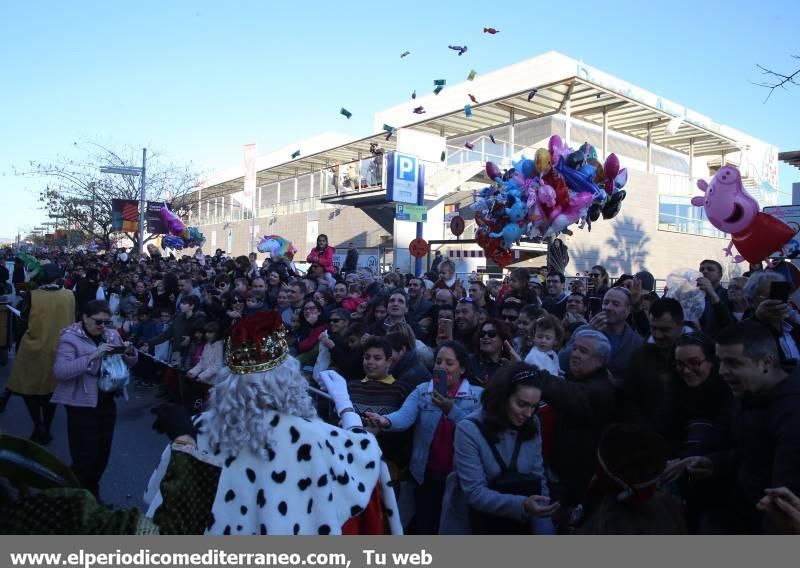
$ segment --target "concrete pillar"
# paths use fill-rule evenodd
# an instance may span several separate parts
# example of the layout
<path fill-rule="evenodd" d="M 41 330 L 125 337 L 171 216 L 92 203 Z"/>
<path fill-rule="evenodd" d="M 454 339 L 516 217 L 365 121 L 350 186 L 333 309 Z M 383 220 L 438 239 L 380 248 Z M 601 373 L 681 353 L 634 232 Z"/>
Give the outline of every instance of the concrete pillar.
<path fill-rule="evenodd" d="M 608 119 L 608 112 L 607 107 L 603 107 L 602 133 L 602 156 L 601 161 L 605 160 L 607 156 L 607 149 L 608 127 L 607 121 Z"/>
<path fill-rule="evenodd" d="M 565 104 L 565 142 L 568 148 L 572 146 L 571 139 L 571 97 L 568 93 Z"/>
<path fill-rule="evenodd" d="M 651 174 L 652 168 L 652 123 L 648 123 L 647 128 L 647 150 L 646 171 Z"/>
<path fill-rule="evenodd" d="M 694 139 L 690 137 L 689 146 L 689 176 L 690 180 L 694 177 Z"/>
<path fill-rule="evenodd" d="M 509 157 L 513 157 L 515 150 L 515 111 L 512 107 L 509 112 L 509 138 L 510 146 Z"/>

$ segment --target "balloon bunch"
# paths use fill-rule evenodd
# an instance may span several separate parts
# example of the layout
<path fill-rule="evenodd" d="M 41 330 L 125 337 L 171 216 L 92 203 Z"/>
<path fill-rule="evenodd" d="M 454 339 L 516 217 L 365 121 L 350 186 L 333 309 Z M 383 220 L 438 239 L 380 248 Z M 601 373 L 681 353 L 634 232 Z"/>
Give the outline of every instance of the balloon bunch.
<path fill-rule="evenodd" d="M 162 248 L 164 248 L 163 241 L 168 236 L 178 237 L 181 242 L 179 247 L 175 246 L 168 247 L 180 250 L 183 246 L 192 247 L 202 247 L 205 241 L 205 237 L 197 227 L 188 227 L 183 223 L 181 219 L 167 208 L 166 203 L 161 207 L 160 214 L 162 219 L 167 227 L 169 235 L 162 238 Z M 169 238 L 168 241 L 176 245 L 179 243 L 175 240 Z"/>
<path fill-rule="evenodd" d="M 164 249 L 182 250 L 184 248 L 185 244 L 184 240 L 180 237 L 172 235 L 164 235 L 161 240 L 161 248 Z"/>
<path fill-rule="evenodd" d="M 297 251 L 291 241 L 277 235 L 266 235 L 262 237 L 257 246 L 257 250 L 262 253 L 270 253 L 271 258 L 283 257 L 292 258 Z"/>
<path fill-rule="evenodd" d="M 559 135 L 552 135 L 546 148 L 537 149 L 533 160 L 523 157 L 504 173 L 492 162 L 486 163 L 486 174 L 497 183 L 480 191 L 479 198 L 472 206 L 479 229 L 475 238 L 488 257 L 505 267 L 512 260 L 511 246 L 523 236 L 542 238 L 558 235 L 575 222 L 587 223 L 588 227 L 602 215 L 605 220 L 617 216 L 626 193 L 623 188 L 627 181 L 627 169 L 621 168 L 616 154 L 610 154 L 603 165 L 598 161 L 596 150 L 587 142 L 574 152 L 564 144 Z"/>

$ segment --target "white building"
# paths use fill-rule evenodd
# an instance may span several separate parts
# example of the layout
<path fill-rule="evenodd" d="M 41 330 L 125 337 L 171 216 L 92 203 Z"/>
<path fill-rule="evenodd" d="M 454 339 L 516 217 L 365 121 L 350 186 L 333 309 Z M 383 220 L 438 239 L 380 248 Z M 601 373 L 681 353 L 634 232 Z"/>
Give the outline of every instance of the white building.
<path fill-rule="evenodd" d="M 631 273 L 646 269 L 662 279 L 675 267 L 696 267 L 704 257 L 719 260 L 733 275 L 744 270 L 722 255 L 728 240 L 704 219 L 703 210 L 690 205 L 690 197 L 700 194 L 695 185 L 697 178 L 710 178 L 721 163 L 739 166 L 747 188 L 764 206 L 777 204 L 777 151 L 776 147 L 553 51 L 446 88 L 438 95 L 421 96 L 375 114 L 375 134 L 355 141 L 327 133 L 256 159 L 256 190 L 254 197 L 244 197 L 244 167 L 204 182 L 191 222 L 205 231 L 211 248 L 221 248 L 235 254 L 247 253 L 261 234 L 278 234 L 294 241 L 303 259 L 320 233 L 326 233 L 334 247 L 353 242 L 357 247 L 378 250 L 387 262 L 409 271 L 413 266 L 407 247 L 415 232 L 415 224 L 395 220 L 395 204 L 386 201 L 386 159 L 373 157 L 369 148 L 376 143 L 382 150 L 414 155 L 425 165 L 425 204 L 429 213 L 423 236 L 430 241 L 456 241 L 449 229 L 449 217 L 457 211 L 469 220 L 473 191 L 489 184 L 483 168 L 488 159 L 506 168 L 523 154 L 530 157 L 556 133 L 575 149 L 586 140 L 596 147 L 601 162 L 613 151 L 630 174 L 621 213 L 614 220 L 594 222 L 591 232 L 572 227 L 575 236 L 562 238 L 569 248 L 570 260 L 566 275 L 587 271 L 594 264 L 604 264 L 612 274 Z M 461 260 L 459 271 L 487 268 L 478 246 L 469 242 L 476 228 L 470 220 L 461 242 L 436 243 L 431 247 Z M 543 245 L 521 244 L 516 254 L 520 260 L 541 254 Z M 387 141 L 384 124 L 397 130 Z M 472 116 L 467 117 L 463 106 L 471 103 Z M 416 106 L 424 106 L 425 114 L 414 114 Z"/>

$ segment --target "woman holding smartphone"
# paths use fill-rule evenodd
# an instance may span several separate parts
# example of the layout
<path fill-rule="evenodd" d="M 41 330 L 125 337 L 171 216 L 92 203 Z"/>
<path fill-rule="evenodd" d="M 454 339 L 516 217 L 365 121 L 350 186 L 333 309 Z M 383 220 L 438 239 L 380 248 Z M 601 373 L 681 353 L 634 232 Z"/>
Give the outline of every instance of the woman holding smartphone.
<path fill-rule="evenodd" d="M 66 408 L 69 445 L 73 470 L 84 488 L 99 497 L 99 483 L 109 460 L 116 418 L 116 404 L 114 398 L 122 392 L 102 392 L 98 386 L 103 357 L 110 354 L 122 352 L 125 363 L 130 369 L 137 362 L 137 354 L 132 345 L 123 343 L 117 331 L 111 329 L 111 309 L 106 301 L 94 300 L 87 303 L 83 310 L 82 321 L 75 323 L 64 329 L 58 346 L 53 370 L 57 383 L 52 402 L 63 404 Z"/>
<path fill-rule="evenodd" d="M 416 534 L 438 534 L 439 522 L 446 478 L 453 468 L 455 425 L 478 408 L 482 388 L 471 384 L 466 376 L 468 355 L 463 345 L 454 341 L 447 341 L 440 344 L 436 351 L 432 381 L 420 384 L 408 397 L 399 410 L 383 416 L 369 412 L 365 413 L 366 424 L 388 431 L 404 431 L 414 426 L 414 433 L 410 472 L 416 483 L 415 492 L 416 511 L 415 522 Z"/>

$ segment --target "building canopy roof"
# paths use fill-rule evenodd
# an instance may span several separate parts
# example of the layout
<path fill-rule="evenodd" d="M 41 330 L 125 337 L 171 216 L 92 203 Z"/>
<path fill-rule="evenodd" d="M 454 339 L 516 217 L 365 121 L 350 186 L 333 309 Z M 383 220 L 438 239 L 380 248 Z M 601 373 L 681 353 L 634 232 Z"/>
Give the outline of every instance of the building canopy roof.
<path fill-rule="evenodd" d="M 800 151 L 788 151 L 786 152 L 782 152 L 778 154 L 778 159 L 783 162 L 789 165 L 796 167 L 800 169 Z"/>
<path fill-rule="evenodd" d="M 426 118 L 403 127 L 452 138 L 485 132 L 511 123 L 512 110 L 515 122 L 567 113 L 568 106 L 571 117 L 599 126 L 603 125 L 604 113 L 608 130 L 622 133 L 646 142 L 649 133 L 653 144 L 688 155 L 691 151 L 694 156 L 720 155 L 738 151 L 740 144 L 736 140 L 717 131 L 718 127 L 711 125 L 705 127 L 691 121 L 678 119 L 671 113 L 582 77 L 576 75 L 549 83 L 531 86 L 522 91 L 472 105 L 472 117 L 467 117 L 462 109 Z M 370 144 L 377 143 L 385 152 L 395 149 L 395 135 L 386 141 L 386 131 L 308 155 L 288 160 L 257 172 L 257 184 L 262 185 L 298 176 L 370 156 Z M 211 197 L 241 191 L 243 187 L 243 176 L 203 188 L 203 197 Z M 529 100 L 529 95 L 534 88 L 537 92 Z"/>

